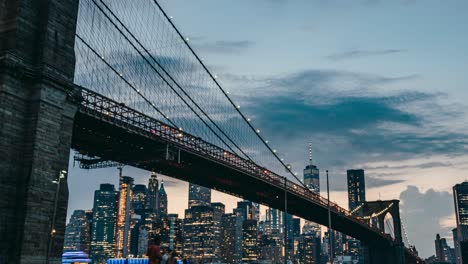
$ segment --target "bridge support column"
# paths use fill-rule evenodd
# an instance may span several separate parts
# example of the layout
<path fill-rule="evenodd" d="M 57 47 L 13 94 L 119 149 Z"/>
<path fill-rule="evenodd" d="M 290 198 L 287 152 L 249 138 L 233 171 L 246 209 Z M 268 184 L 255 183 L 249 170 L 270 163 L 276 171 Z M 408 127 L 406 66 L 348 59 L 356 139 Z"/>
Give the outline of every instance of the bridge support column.
<path fill-rule="evenodd" d="M 57 179 L 61 170 L 67 170 L 69 157 L 73 123 L 78 104 L 75 99 L 73 82 L 75 58 L 73 52 L 78 0 L 0 0 L 0 232 L 0 263 L 45 263 L 50 239 L 52 240 L 50 252 L 50 263 L 61 263 L 61 258 L 68 200 L 68 190 L 66 178 L 61 181 L 55 221 L 55 234 L 51 236 L 56 191 L 58 186 L 52 182 Z"/>

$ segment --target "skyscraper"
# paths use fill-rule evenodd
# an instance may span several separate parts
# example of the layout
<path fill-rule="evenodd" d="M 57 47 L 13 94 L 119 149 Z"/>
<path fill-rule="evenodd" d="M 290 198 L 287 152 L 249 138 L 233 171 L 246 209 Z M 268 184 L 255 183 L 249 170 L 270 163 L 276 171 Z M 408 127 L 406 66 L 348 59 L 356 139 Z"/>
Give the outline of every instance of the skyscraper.
<path fill-rule="evenodd" d="M 315 193 L 320 194 L 320 183 L 319 168 L 313 164 L 312 157 L 312 147 L 309 143 L 309 164 L 304 168 L 303 175 L 304 179 L 304 183 L 311 191 Z M 306 220 L 304 224 L 303 233 L 305 234 L 309 234 L 317 236 L 321 236 L 321 228 L 319 224 Z"/>
<path fill-rule="evenodd" d="M 93 207 L 93 214 L 91 230 L 91 237 L 90 256 L 93 260 L 93 263 L 106 263 L 108 258 L 114 257 L 114 237 L 117 203 L 117 192 L 112 184 L 101 184 L 100 189 L 95 191 Z"/>
<path fill-rule="evenodd" d="M 122 170 L 120 167 L 120 179 L 118 199 L 118 207 L 116 221 L 116 236 L 115 234 L 116 256 L 118 258 L 125 258 L 130 252 L 131 221 L 132 211 L 131 204 L 132 206 L 132 196 L 133 178 L 126 176 L 122 176 Z"/>
<path fill-rule="evenodd" d="M 221 228 L 220 229 L 221 222 L 221 218 L 224 212 L 218 209 L 222 208 L 218 205 L 213 206 L 211 205 L 194 205 L 185 210 L 184 229 L 184 242 L 183 253 L 193 262 L 216 262 L 219 256 L 219 243 Z"/>
<path fill-rule="evenodd" d="M 207 206 L 210 205 L 211 201 L 211 190 L 208 188 L 197 185 L 190 183 L 189 186 L 189 197 L 188 204 L 189 208 L 193 206 L 203 205 Z"/>
<path fill-rule="evenodd" d="M 311 144 L 309 144 L 309 163 L 305 168 L 303 172 L 304 182 L 305 185 L 311 190 L 316 193 L 320 193 L 320 183 L 319 170 L 317 166 L 313 164 L 312 157 L 312 153 Z"/>
<path fill-rule="evenodd" d="M 320 263 L 320 237 L 316 236 L 312 234 L 302 234 L 299 239 L 299 246 L 298 259 L 300 263 L 308 263 L 315 264 Z"/>
<path fill-rule="evenodd" d="M 144 215 L 144 210 L 146 209 L 147 193 L 147 187 L 144 185 L 139 184 L 134 186 L 133 187 L 132 207 L 134 212 L 134 213 L 140 215 Z"/>
<path fill-rule="evenodd" d="M 243 231 L 242 253 L 243 251 L 242 257 L 242 261 L 250 263 L 252 261 L 257 261 L 258 259 L 258 240 L 257 225 L 257 221 L 255 220 L 244 220 L 242 225 Z"/>
<path fill-rule="evenodd" d="M 132 203 L 131 207 L 134 214 L 132 217 L 131 228 L 130 249 L 130 253 L 135 256 L 138 256 L 139 248 L 138 244 L 139 240 L 141 227 L 145 224 L 146 215 L 148 211 L 146 204 L 147 200 L 147 187 L 144 185 L 133 185 L 132 199 Z M 145 229 L 146 233 L 149 229 Z"/>
<path fill-rule="evenodd" d="M 351 211 L 353 210 L 366 200 L 365 195 L 365 184 L 364 169 L 353 169 L 351 170 L 347 170 L 347 176 L 348 196 L 349 210 Z"/>
<path fill-rule="evenodd" d="M 72 215 L 69 222 L 66 227 L 65 231 L 64 244 L 64 251 L 73 251 L 77 250 L 82 251 L 89 253 L 90 241 L 90 224 L 87 217 L 85 210 L 75 210 Z"/>
<path fill-rule="evenodd" d="M 182 254 L 183 234 L 182 219 L 178 219 L 178 214 L 169 214 L 158 223 L 157 231 L 157 235 L 161 238 L 161 248 L 165 250 L 175 250 L 178 254 Z"/>
<path fill-rule="evenodd" d="M 221 245 L 220 243 L 221 251 L 221 263 L 231 263 L 235 264 L 242 263 L 242 218 L 240 215 L 232 214 L 224 214 L 221 219 Z"/>
<path fill-rule="evenodd" d="M 168 215 L 168 203 L 167 194 L 164 187 L 164 181 L 161 181 L 161 185 L 159 191 L 158 190 L 159 214 L 159 218 L 162 219 Z"/>
<path fill-rule="evenodd" d="M 183 228 L 182 223 L 183 225 L 183 220 L 178 218 L 178 214 L 168 214 L 167 218 L 168 220 L 169 232 L 169 249 L 176 251 L 178 254 L 182 254 L 183 246 Z"/>
<path fill-rule="evenodd" d="M 441 238 L 439 234 L 436 235 L 435 245 L 436 253 L 436 257 L 439 262 L 448 263 L 455 263 L 455 253 L 454 248 L 449 247 L 445 238 Z"/>
<path fill-rule="evenodd" d="M 269 221 L 271 226 L 272 231 L 273 230 L 277 230 L 279 234 L 280 232 L 281 234 L 283 227 L 283 221 L 282 212 L 277 209 L 272 208 L 268 208 L 266 211 L 266 221 Z"/>
<path fill-rule="evenodd" d="M 248 200 L 238 201 L 236 210 L 234 211 L 236 212 L 243 217 L 243 220 L 257 220 L 259 219 L 258 212 L 258 204 L 256 204 Z"/>
<path fill-rule="evenodd" d="M 458 232 L 457 228 L 453 228 L 455 229 L 452 229 L 453 241 L 454 245 L 455 257 L 455 262 L 458 263 L 456 264 L 461 263 L 461 255 L 460 244 L 458 238 Z"/>
<path fill-rule="evenodd" d="M 466 262 L 467 260 L 462 259 L 461 252 L 461 243 L 468 240 L 468 182 L 464 182 L 456 185 L 453 188 L 454 201 L 455 205 L 455 212 L 457 228 L 457 247 L 456 245 L 457 251 L 457 264 L 460 263 Z"/>
<path fill-rule="evenodd" d="M 158 181 L 156 173 L 152 172 L 148 182 L 147 195 L 147 207 L 151 212 L 156 213 L 159 211 L 158 208 L 159 204 L 158 199 L 159 181 Z"/>

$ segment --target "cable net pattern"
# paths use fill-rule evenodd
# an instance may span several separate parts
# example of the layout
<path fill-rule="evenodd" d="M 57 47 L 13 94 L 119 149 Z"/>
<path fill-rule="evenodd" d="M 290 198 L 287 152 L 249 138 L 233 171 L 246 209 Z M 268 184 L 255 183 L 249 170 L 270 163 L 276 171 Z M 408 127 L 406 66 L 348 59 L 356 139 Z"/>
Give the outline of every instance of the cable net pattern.
<path fill-rule="evenodd" d="M 287 176 L 291 180 L 300 183 L 297 179 L 259 135 L 259 133 L 244 116 L 211 74 L 199 60 L 187 42 L 173 25 L 170 19 L 155 0 L 141 0 L 137 1 L 119 0 L 108 1 L 96 0 L 80 0 L 75 48 L 76 52 L 76 64 L 75 83 L 92 90 L 150 116 L 179 128 L 184 131 L 251 161 L 278 174 Z"/>

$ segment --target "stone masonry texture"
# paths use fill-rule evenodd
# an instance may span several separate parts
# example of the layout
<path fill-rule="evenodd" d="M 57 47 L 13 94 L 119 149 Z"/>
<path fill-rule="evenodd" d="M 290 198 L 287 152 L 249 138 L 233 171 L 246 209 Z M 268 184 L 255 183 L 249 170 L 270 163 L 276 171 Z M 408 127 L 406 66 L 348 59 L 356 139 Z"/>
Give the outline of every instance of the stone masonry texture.
<path fill-rule="evenodd" d="M 51 182 L 57 179 L 60 170 L 67 170 L 74 118 L 78 104 L 73 98 L 74 90 L 73 82 L 75 61 L 74 52 L 74 39 L 78 4 L 78 0 L 0 0 L 0 264 L 21 263 L 46 263 L 47 248 L 49 243 L 55 196 L 57 185 Z M 61 263 L 61 258 L 68 200 L 68 188 L 66 179 L 61 182 L 55 228 L 57 232 L 52 239 L 50 263 Z"/>

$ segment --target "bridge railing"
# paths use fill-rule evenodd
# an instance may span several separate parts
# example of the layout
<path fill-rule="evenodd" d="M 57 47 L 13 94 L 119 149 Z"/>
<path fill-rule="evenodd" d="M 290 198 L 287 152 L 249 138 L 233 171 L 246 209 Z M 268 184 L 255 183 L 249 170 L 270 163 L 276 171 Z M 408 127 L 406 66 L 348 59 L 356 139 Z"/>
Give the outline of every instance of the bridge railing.
<path fill-rule="evenodd" d="M 116 125 L 136 132 L 151 138 L 161 139 L 175 145 L 180 148 L 192 153 L 225 165 L 236 170 L 243 172 L 267 182 L 275 186 L 283 188 L 289 192 L 305 198 L 312 202 L 320 205 L 326 208 L 330 205 L 330 209 L 336 213 L 346 216 L 349 219 L 370 229 L 385 236 L 381 230 L 371 226 L 354 216 L 347 210 L 304 187 L 293 182 L 284 177 L 277 174 L 248 160 L 242 158 L 235 154 L 185 132 L 178 128 L 166 124 L 154 118 L 137 111 L 129 107 L 122 103 L 117 102 L 85 88 L 81 87 L 81 91 L 82 99 L 80 111 L 110 122 Z"/>

